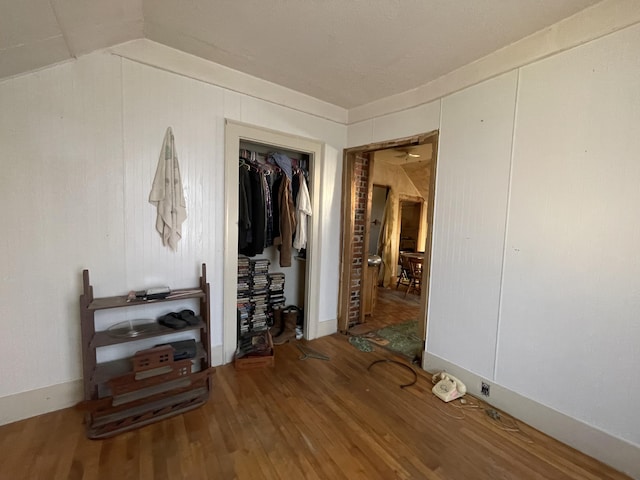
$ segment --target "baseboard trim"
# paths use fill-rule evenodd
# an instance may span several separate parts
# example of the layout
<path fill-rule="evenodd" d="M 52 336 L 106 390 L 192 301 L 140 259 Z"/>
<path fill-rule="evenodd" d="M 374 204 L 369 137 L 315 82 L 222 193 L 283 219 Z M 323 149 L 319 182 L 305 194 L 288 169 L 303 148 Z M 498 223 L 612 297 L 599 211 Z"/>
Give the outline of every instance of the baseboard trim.
<path fill-rule="evenodd" d="M 468 393 L 481 398 L 492 405 L 550 436 L 636 479 L 640 479 L 640 447 L 605 432 L 505 388 L 476 374 L 447 361 L 435 355 L 425 352 L 422 368 L 432 372 L 445 370 L 466 383 Z M 490 384 L 491 397 L 482 397 L 480 393 L 481 381 Z"/>
<path fill-rule="evenodd" d="M 224 364 L 224 350 L 222 344 L 217 346 L 211 346 L 211 354 L 210 365 L 216 367 L 214 366 L 219 366 Z"/>
<path fill-rule="evenodd" d="M 337 332 L 337 319 L 333 319 L 333 320 L 318 322 L 317 330 L 317 334 L 316 338 L 319 338 L 325 336 L 331 335 Z"/>
<path fill-rule="evenodd" d="M 4 397 L 0 397 L 0 425 L 2 425 L 72 406 L 76 404 L 82 399 L 83 393 L 81 380 L 77 380 L 10 395 Z"/>

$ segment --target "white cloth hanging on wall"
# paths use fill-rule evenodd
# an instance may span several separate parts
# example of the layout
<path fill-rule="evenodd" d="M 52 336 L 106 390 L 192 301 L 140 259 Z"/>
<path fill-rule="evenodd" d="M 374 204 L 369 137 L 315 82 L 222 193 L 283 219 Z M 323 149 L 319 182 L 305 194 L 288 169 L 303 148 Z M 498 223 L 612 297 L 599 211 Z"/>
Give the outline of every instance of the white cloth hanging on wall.
<path fill-rule="evenodd" d="M 181 226 L 187 217 L 186 206 L 172 128 L 168 127 L 166 132 L 153 183 L 149 198 L 149 202 L 157 207 L 156 229 L 162 237 L 163 245 L 169 245 L 175 252 L 178 242 L 181 238 Z"/>
<path fill-rule="evenodd" d="M 306 248 L 307 242 L 307 217 L 312 215 L 311 203 L 307 186 L 304 176 L 299 173 L 300 183 L 296 204 L 297 224 L 295 237 L 293 243 L 293 247 L 297 249 Z"/>

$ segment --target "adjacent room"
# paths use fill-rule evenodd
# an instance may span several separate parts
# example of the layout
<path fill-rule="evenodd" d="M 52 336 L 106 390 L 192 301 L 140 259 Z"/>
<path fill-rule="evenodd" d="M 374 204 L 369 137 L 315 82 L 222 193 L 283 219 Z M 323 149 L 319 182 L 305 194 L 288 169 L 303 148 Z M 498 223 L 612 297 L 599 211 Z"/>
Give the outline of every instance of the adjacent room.
<path fill-rule="evenodd" d="M 640 420 L 635 401 L 640 392 L 640 220 L 640 2 L 633 0 L 477 0 L 411 2 L 136 0 L 0 0 L 0 144 L 3 154 L 0 190 L 3 232 L 0 253 L 0 363 L 0 479 L 172 478 L 264 479 L 640 479 Z"/>

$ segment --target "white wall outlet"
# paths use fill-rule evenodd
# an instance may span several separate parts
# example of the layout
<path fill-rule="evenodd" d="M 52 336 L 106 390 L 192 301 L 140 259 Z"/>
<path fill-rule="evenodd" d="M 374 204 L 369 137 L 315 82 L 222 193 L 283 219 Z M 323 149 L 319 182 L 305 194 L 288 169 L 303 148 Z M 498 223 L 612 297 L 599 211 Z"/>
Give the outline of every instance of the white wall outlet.
<path fill-rule="evenodd" d="M 490 395 L 490 386 L 488 383 L 482 382 L 481 383 L 481 394 L 484 396 L 489 397 Z"/>

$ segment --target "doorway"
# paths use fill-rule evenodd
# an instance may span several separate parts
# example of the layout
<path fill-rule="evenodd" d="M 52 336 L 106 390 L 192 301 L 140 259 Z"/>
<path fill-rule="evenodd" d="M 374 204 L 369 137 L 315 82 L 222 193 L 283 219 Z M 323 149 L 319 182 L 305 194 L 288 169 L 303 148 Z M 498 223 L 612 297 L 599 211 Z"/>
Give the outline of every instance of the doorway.
<path fill-rule="evenodd" d="M 425 200 L 421 199 L 417 199 L 411 200 L 401 199 L 399 207 L 400 228 L 399 235 L 399 252 L 425 252 L 425 238 L 420 234 L 427 228 L 423 221 L 422 215 L 423 207 Z"/>
<path fill-rule="evenodd" d="M 424 342 L 426 331 L 431 242 L 438 132 L 434 132 L 345 150 L 343 176 L 343 202 L 340 301 L 338 327 L 341 332 L 350 334 L 372 328 L 384 317 L 383 322 L 403 321 L 403 315 L 417 320 L 417 334 Z M 407 293 L 408 283 L 398 282 L 402 272 L 400 265 L 401 252 L 413 251 L 414 257 L 422 255 L 422 269 L 416 287 Z M 374 300 L 372 309 L 370 303 L 371 273 L 370 254 L 382 257 L 375 286 L 380 301 Z M 385 201 L 384 213 L 380 219 L 380 207 L 382 197 Z"/>

